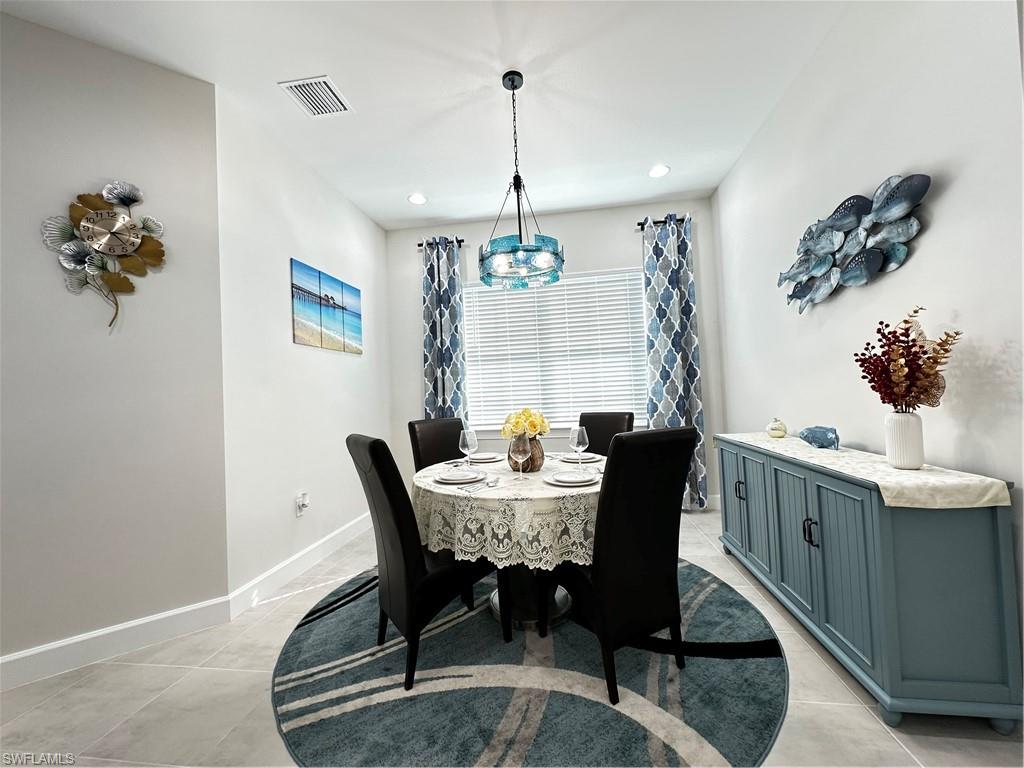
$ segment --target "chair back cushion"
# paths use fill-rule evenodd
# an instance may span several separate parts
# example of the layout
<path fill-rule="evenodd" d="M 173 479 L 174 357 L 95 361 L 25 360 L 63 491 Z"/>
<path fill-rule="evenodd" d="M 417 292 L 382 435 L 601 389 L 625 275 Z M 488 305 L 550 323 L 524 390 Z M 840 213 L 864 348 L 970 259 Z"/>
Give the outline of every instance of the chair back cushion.
<path fill-rule="evenodd" d="M 687 477 L 697 441 L 697 429 L 688 427 L 618 434 L 612 439 L 598 504 L 592 572 L 594 585 L 611 640 L 615 645 L 637 636 L 646 636 L 679 620 L 680 611 L 677 579 L 680 519 Z"/>
<path fill-rule="evenodd" d="M 378 561 L 380 605 L 398 628 L 404 632 L 413 614 L 412 598 L 415 588 L 426 574 L 426 567 L 414 513 L 408 493 L 390 450 L 383 440 L 356 434 L 348 435 L 346 443 L 356 468 L 368 503 L 374 531 Z"/>
<path fill-rule="evenodd" d="M 445 461 L 460 458 L 462 454 L 459 449 L 459 440 L 463 425 L 462 420 L 458 418 L 441 418 L 410 421 L 408 425 L 415 468 L 417 472 L 426 467 Z"/>
<path fill-rule="evenodd" d="M 612 437 L 617 434 L 625 432 L 633 432 L 634 414 L 630 412 L 586 412 L 580 414 L 579 425 L 586 428 L 589 442 L 588 451 L 607 456 Z"/>

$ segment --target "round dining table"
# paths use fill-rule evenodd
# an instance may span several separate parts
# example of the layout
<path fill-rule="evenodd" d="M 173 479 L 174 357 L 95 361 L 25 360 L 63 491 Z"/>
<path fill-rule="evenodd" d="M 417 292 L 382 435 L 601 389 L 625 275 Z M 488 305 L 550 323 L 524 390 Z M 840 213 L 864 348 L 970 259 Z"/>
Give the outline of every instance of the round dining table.
<path fill-rule="evenodd" d="M 588 566 L 592 561 L 596 513 L 605 459 L 578 467 L 593 473 L 596 481 L 589 485 L 570 487 L 552 485 L 548 481 L 552 472 L 574 468 L 575 462 L 561 460 L 558 455 L 548 455 L 541 470 L 520 475 L 510 467 L 505 457 L 494 463 L 472 463 L 487 477 L 474 485 L 451 485 L 438 482 L 437 476 L 453 467 L 443 463 L 427 467 L 416 473 L 413 480 L 412 499 L 421 540 L 430 551 L 452 550 L 457 560 L 476 560 L 484 557 L 499 568 L 509 568 L 509 593 L 514 626 L 520 628 L 533 626 L 536 620 L 536 583 L 534 571 L 550 571 L 564 561 Z M 548 619 L 553 624 L 564 618 L 571 606 L 571 599 L 560 586 L 553 594 Z M 496 589 L 491 596 L 491 611 L 498 616 L 498 597 Z"/>

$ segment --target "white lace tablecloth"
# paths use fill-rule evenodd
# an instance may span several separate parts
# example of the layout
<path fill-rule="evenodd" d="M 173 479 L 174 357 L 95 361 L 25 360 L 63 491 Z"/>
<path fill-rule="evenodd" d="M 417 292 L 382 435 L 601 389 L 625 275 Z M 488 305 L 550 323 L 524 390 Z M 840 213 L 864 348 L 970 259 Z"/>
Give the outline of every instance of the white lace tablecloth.
<path fill-rule="evenodd" d="M 989 507 L 1011 505 L 1007 482 L 987 477 L 926 465 L 917 470 L 900 470 L 889 465 L 883 455 L 841 447 L 837 450 L 815 448 L 797 437 L 771 438 L 765 432 L 716 435 L 723 439 L 747 444 L 788 457 L 826 468 L 877 485 L 887 506 L 936 509 Z"/>
<path fill-rule="evenodd" d="M 448 467 L 440 464 L 425 468 L 414 475 L 412 499 L 421 539 L 430 551 L 453 550 L 458 560 L 474 560 L 483 557 L 500 567 L 523 564 L 531 568 L 550 570 L 565 560 L 586 566 L 592 562 L 595 520 L 601 483 L 579 488 L 566 488 L 549 485 L 541 478 L 557 468 L 564 469 L 570 465 L 548 455 L 541 472 L 527 473 L 521 482 L 505 460 L 496 463 L 475 465 L 499 484 L 473 492 L 466 492 L 459 487 L 437 483 L 433 478 Z M 603 461 L 583 466 L 596 471 L 603 469 Z"/>

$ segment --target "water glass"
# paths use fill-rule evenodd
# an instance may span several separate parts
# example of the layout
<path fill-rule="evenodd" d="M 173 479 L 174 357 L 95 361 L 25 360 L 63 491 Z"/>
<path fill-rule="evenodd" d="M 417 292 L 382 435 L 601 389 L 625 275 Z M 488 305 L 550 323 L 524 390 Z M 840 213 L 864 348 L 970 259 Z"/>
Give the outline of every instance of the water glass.
<path fill-rule="evenodd" d="M 471 455 L 477 451 L 478 447 L 478 440 L 474 430 L 462 430 L 460 434 L 459 445 L 459 449 L 466 457 L 464 461 L 464 467 L 468 468 Z"/>
<path fill-rule="evenodd" d="M 585 427 L 578 426 L 571 428 L 569 436 L 569 445 L 572 450 L 577 453 L 578 461 L 578 465 L 581 470 L 582 466 L 582 452 L 590 445 Z"/>
<path fill-rule="evenodd" d="M 525 433 L 514 436 L 511 442 L 509 454 L 511 458 L 519 464 L 519 480 L 524 480 L 523 469 L 523 465 L 526 460 L 530 459 L 532 453 L 529 439 Z"/>

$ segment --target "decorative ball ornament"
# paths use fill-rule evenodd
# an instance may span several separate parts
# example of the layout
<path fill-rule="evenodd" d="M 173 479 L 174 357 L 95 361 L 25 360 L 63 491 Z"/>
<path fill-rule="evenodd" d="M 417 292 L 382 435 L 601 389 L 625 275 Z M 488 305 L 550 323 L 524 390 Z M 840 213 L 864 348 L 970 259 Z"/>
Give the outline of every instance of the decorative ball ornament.
<path fill-rule="evenodd" d="M 114 325 L 119 313 L 118 293 L 134 293 L 134 284 L 127 274 L 145 276 L 151 268 L 162 266 L 165 258 L 164 249 L 160 239 L 164 230 L 163 224 L 149 215 L 137 220 L 132 216 L 132 207 L 143 200 L 142 191 L 132 183 L 114 180 L 100 192 L 79 194 L 69 206 L 67 216 L 50 216 L 41 225 L 42 244 L 56 254 L 64 275 L 66 288 L 72 293 L 82 293 L 86 287 L 92 288 L 113 306 L 114 313 L 107 327 Z"/>
<path fill-rule="evenodd" d="M 133 253 L 142 242 L 142 230 L 128 215 L 114 210 L 94 211 L 83 217 L 79 225 L 80 236 L 96 251 L 109 255 L 121 256 Z"/>
<path fill-rule="evenodd" d="M 787 427 L 783 421 L 777 417 L 774 417 L 770 423 L 766 427 L 766 433 L 773 438 L 781 438 L 786 436 L 788 431 Z"/>

